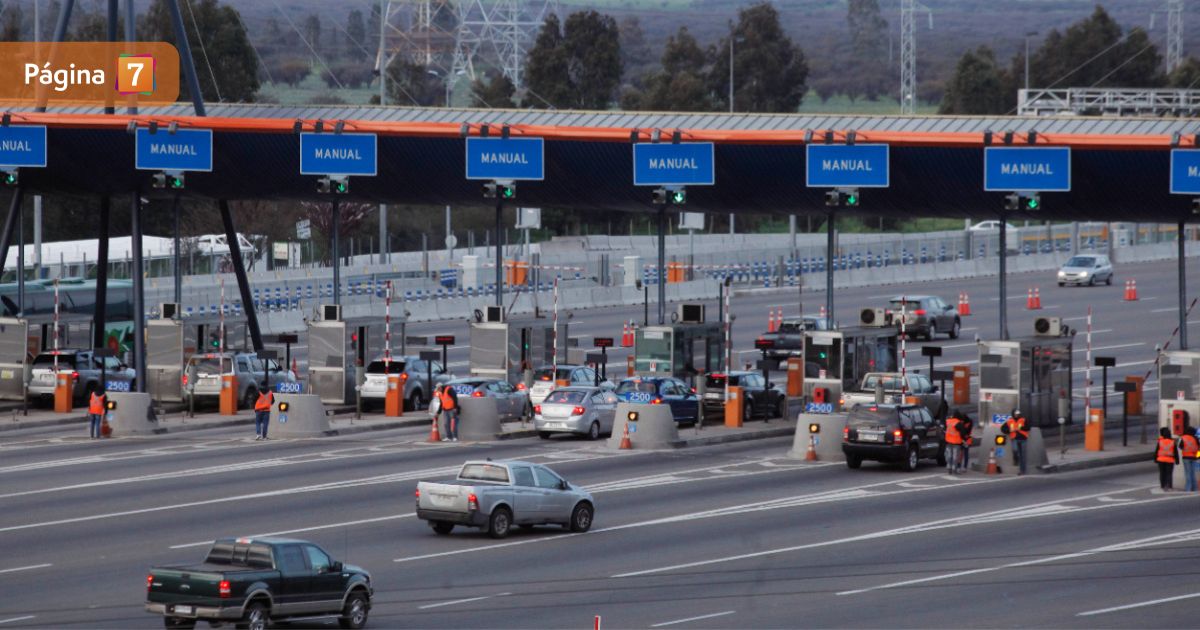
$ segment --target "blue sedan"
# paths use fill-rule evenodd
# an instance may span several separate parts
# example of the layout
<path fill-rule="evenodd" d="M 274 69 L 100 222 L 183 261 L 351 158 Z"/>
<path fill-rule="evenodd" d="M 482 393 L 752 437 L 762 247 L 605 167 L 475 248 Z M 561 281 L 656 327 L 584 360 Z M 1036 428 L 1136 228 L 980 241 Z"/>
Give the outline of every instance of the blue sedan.
<path fill-rule="evenodd" d="M 679 424 L 694 424 L 699 418 L 699 400 L 693 389 L 677 378 L 669 377 L 632 377 L 622 381 L 615 390 L 617 397 L 624 402 L 650 404 L 665 404 L 670 406 L 675 421 Z"/>

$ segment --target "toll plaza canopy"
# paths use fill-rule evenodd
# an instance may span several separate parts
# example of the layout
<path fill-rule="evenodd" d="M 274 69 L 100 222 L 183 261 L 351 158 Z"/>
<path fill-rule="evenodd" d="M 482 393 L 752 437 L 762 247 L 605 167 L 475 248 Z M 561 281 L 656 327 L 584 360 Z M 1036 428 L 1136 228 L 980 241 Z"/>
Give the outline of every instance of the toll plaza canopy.
<path fill-rule="evenodd" d="M 338 122 L 345 133 L 377 133 L 378 175 L 352 177 L 347 199 L 374 202 L 443 205 L 483 205 L 479 182 L 465 179 L 464 136 L 481 136 L 485 124 L 493 138 L 507 125 L 510 136 L 544 138 L 544 180 L 519 182 L 518 204 L 636 212 L 653 212 L 650 188 L 633 185 L 632 141 L 670 143 L 677 131 L 680 142 L 714 142 L 715 181 L 713 186 L 688 186 L 688 211 L 825 214 L 824 189 L 806 186 L 806 144 L 887 144 L 890 164 L 887 187 L 862 190 L 860 207 L 838 209 L 841 214 L 977 217 L 1002 210 L 1006 193 L 984 191 L 984 146 L 1069 147 L 1070 191 L 1042 193 L 1040 211 L 1007 213 L 1010 218 L 1082 220 L 1192 221 L 1192 196 L 1170 193 L 1171 149 L 1196 149 L 1200 122 L 1192 119 L 1085 117 L 868 116 L 545 111 L 350 106 L 210 105 L 207 117 L 194 117 L 191 105 L 182 104 L 141 109 L 138 115 L 106 115 L 94 108 L 59 108 L 47 113 L 11 111 L 10 125 L 47 125 L 48 155 L 46 168 L 21 168 L 20 181 L 26 191 L 83 195 L 118 195 L 150 188 L 150 172 L 134 170 L 135 140 L 130 123 L 165 133 L 172 122 L 180 128 L 213 130 L 213 171 L 187 173 L 185 195 L 218 199 L 317 199 L 316 176 L 299 174 L 300 130 L 333 133 Z"/>

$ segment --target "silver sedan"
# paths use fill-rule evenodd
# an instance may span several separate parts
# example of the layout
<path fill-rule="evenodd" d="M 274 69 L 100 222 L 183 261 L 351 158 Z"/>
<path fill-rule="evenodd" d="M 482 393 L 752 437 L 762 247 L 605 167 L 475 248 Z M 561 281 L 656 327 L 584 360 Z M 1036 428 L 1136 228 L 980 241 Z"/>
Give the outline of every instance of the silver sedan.
<path fill-rule="evenodd" d="M 498 413 L 502 420 L 519 420 L 529 415 L 530 408 L 528 393 L 524 390 L 516 388 L 506 381 L 499 379 L 469 377 L 448 381 L 446 385 L 453 388 L 458 397 L 491 398 L 495 400 Z"/>
<path fill-rule="evenodd" d="M 615 410 L 619 401 L 615 394 L 609 389 L 601 387 L 573 386 L 555 389 L 539 404 L 533 407 L 535 428 L 542 439 L 547 439 L 554 433 L 568 433 L 585 435 L 594 441 L 604 434 L 612 434 Z"/>

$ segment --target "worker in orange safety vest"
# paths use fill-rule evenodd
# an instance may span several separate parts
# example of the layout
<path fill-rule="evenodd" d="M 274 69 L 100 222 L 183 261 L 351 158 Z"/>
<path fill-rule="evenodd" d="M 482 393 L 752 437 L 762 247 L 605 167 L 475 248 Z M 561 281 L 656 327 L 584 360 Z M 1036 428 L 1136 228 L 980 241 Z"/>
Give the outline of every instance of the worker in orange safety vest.
<path fill-rule="evenodd" d="M 88 414 L 90 425 L 90 439 L 96 439 L 102 437 L 101 433 L 101 429 L 103 418 L 105 411 L 106 395 L 102 392 L 98 394 L 96 392 L 92 392 L 89 397 Z"/>
<path fill-rule="evenodd" d="M 270 410 L 274 402 L 272 392 L 269 390 L 259 393 L 254 407 L 255 415 L 255 424 L 256 440 L 267 440 Z"/>

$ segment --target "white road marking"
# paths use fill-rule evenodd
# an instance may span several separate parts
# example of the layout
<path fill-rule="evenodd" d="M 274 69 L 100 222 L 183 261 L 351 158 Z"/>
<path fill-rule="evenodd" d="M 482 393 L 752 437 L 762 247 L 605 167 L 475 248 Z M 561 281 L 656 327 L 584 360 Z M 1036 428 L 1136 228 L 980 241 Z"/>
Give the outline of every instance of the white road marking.
<path fill-rule="evenodd" d="M 44 564 L 31 565 L 27 566 L 4 569 L 0 569 L 0 574 L 7 573 L 44 568 L 49 567 L 54 565 L 47 563 L 42 563 Z"/>
<path fill-rule="evenodd" d="M 1169 308 L 1165 308 L 1153 309 L 1149 312 L 1154 313 L 1174 312 L 1178 311 L 1178 307 L 1173 307 Z"/>
<path fill-rule="evenodd" d="M 1093 352 L 1099 351 L 1135 347 L 1147 345 L 1147 342 L 1138 342 L 1134 343 L 1129 343 L 1105 346 L 1094 347 L 1090 350 Z M 1075 352 L 1084 352 L 1087 350 L 1086 346 L 1073 348 Z"/>
<path fill-rule="evenodd" d="M 1160 604 L 1196 598 L 1200 597 L 1200 593 L 1194 593 L 1185 595 L 1171 597 L 1124 605 L 1078 613 L 1077 616 L 1083 617 L 1103 614 L 1125 610 L 1138 608 Z"/>
<path fill-rule="evenodd" d="M 465 603 L 480 601 L 496 597 L 507 596 L 512 594 L 507 592 L 495 595 L 483 596 L 479 597 L 469 598 L 437 603 L 420 606 L 419 609 L 423 610 Z"/>
<path fill-rule="evenodd" d="M 27 615 L 25 616 L 17 617 L 1 620 L 0 619 L 0 624 L 7 624 L 7 623 L 20 621 L 32 619 L 36 617 L 35 615 Z"/>
<path fill-rule="evenodd" d="M 707 619 L 735 614 L 736 610 L 731 610 L 722 612 L 669 621 L 651 625 L 650 628 L 655 628 L 669 626 L 682 623 Z"/>
<path fill-rule="evenodd" d="M 941 349 L 953 349 L 970 347 L 974 347 L 978 345 L 976 342 L 971 342 L 967 343 L 963 343 L 947 345 L 943 345 Z"/>
<path fill-rule="evenodd" d="M 287 535 L 298 533 L 373 523 L 398 519 L 415 517 L 416 513 L 408 513 L 355 520 L 301 528 L 254 534 L 249 535 L 250 538 L 257 538 Z M 172 549 L 178 549 L 211 545 L 211 539 L 197 542 L 173 545 L 168 548 Z"/>
<path fill-rule="evenodd" d="M 810 549 L 833 546 L 895 536 L 901 534 L 916 533 L 983 523 L 1023 519 L 1062 513 L 1062 510 L 1044 511 L 1036 509 L 1045 506 L 1056 505 L 1066 501 L 1086 500 L 1114 494 L 1144 490 L 1153 486 L 1140 487 L 1063 499 L 1006 510 L 938 520 L 912 526 L 897 528 L 848 537 L 704 560 L 618 574 L 610 577 L 617 578 L 641 576 L 781 554 Z M 1133 505 L 1148 502 L 1176 499 L 1180 497 L 1159 497 L 1141 501 L 1076 508 L 1072 511 L 1085 511 Z M 971 482 L 942 487 L 961 487 L 975 483 L 993 483 L 1005 481 L 1005 478 L 993 481 Z M 879 496 L 893 496 L 899 493 L 886 493 Z M 1010 476 L 1007 480 L 1020 479 Z M 905 492 L 923 491 L 914 489 Z M 941 475 L 929 475 L 936 478 Z M 922 578 L 929 581 L 934 578 Z"/>

